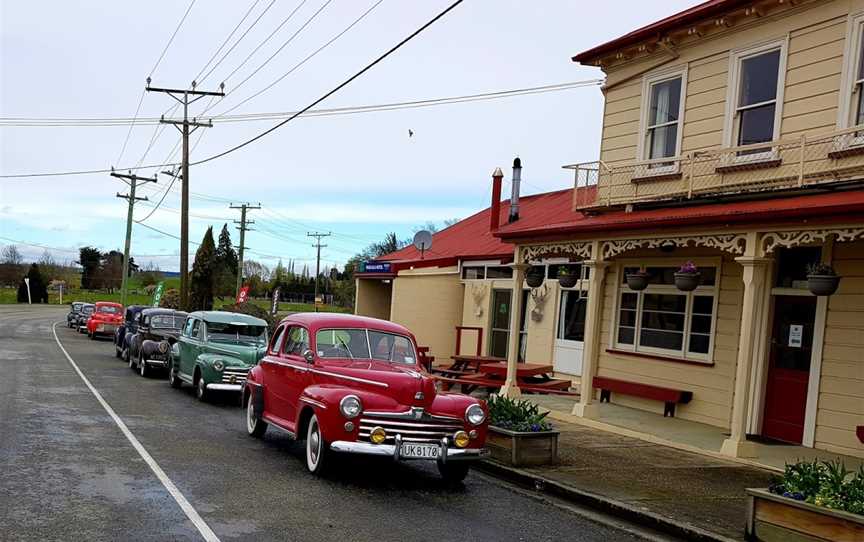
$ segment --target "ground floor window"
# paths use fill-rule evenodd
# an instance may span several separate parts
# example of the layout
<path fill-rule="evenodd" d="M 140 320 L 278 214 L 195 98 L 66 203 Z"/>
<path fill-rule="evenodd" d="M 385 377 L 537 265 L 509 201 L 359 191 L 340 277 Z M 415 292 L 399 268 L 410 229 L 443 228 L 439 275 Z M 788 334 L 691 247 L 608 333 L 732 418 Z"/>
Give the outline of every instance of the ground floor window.
<path fill-rule="evenodd" d="M 508 351 L 509 332 L 512 296 L 512 290 L 493 290 L 489 347 L 489 356 L 506 358 Z M 520 318 L 519 357 L 520 361 L 524 361 L 527 344 L 527 331 L 526 312 L 529 290 L 522 290 L 522 312 Z"/>
<path fill-rule="evenodd" d="M 649 267 L 644 270 L 650 274 L 649 285 L 644 291 L 633 291 L 626 286 L 625 275 L 635 269 L 625 267 L 622 271 L 622 283 L 619 289 L 615 336 L 615 346 L 620 349 L 672 356 L 699 361 L 710 361 L 716 307 L 717 287 L 716 267 L 699 267 L 702 274 L 702 285 L 692 292 L 679 291 L 674 285 L 674 273 L 677 268 L 673 266 Z"/>
<path fill-rule="evenodd" d="M 584 336 L 587 302 L 587 293 L 576 290 L 562 290 L 561 301 L 559 311 L 559 323 L 557 333 L 557 339 L 584 342 Z"/>

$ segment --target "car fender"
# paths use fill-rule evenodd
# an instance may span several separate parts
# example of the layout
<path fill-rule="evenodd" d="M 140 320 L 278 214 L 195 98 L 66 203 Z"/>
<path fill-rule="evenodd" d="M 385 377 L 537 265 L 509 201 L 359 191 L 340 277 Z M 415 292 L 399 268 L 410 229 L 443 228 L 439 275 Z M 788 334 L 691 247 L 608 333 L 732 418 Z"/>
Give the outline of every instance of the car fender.
<path fill-rule="evenodd" d="M 390 412 L 397 412 L 408 407 L 401 407 L 397 401 L 389 396 L 371 391 L 354 389 L 346 386 L 315 385 L 305 388 L 300 395 L 297 410 L 296 426 L 298 435 L 303 435 L 311 412 L 316 414 L 323 434 L 328 441 L 343 439 L 356 440 L 359 432 L 359 417 L 350 420 L 344 417 L 339 408 L 340 401 L 346 396 L 353 395 L 358 397 L 364 410 L 380 410 Z M 349 421 L 353 422 L 353 430 L 347 432 L 345 423 Z"/>
<path fill-rule="evenodd" d="M 195 365 L 199 370 L 206 383 L 211 383 L 221 379 L 216 377 L 219 373 L 212 368 L 213 364 L 218 360 L 222 361 L 226 367 L 231 366 L 239 366 L 246 367 L 247 365 L 241 360 L 235 357 L 223 354 L 207 353 L 203 353 L 196 358 Z"/>

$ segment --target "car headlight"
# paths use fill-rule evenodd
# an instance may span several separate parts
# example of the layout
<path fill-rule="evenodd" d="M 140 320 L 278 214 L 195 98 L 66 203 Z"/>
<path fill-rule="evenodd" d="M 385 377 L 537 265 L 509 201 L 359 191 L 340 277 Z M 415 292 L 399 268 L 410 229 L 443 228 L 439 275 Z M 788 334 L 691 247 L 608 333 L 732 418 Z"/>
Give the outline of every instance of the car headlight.
<path fill-rule="evenodd" d="M 473 425 L 478 425 L 484 422 L 486 418 L 486 415 L 482 407 L 478 404 L 472 404 L 466 409 L 465 416 L 466 421 Z"/>
<path fill-rule="evenodd" d="M 362 411 L 362 406 L 358 397 L 354 395 L 348 395 L 341 399 L 339 406 L 340 411 L 345 418 L 351 419 L 359 416 Z"/>
<path fill-rule="evenodd" d="M 221 360 L 216 360 L 213 364 L 213 369 L 217 371 L 222 371 L 224 368 L 224 362 Z"/>

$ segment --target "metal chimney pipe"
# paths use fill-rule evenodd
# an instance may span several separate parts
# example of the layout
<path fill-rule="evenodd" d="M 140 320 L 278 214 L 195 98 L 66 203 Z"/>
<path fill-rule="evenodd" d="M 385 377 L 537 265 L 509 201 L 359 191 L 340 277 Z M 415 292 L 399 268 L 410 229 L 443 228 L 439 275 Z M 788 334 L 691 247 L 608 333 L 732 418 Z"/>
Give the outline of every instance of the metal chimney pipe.
<path fill-rule="evenodd" d="M 515 157 L 513 164 L 512 189 L 511 196 L 509 218 L 510 223 L 514 222 L 519 219 L 519 201 L 520 193 L 521 175 L 522 167 L 520 157 Z"/>
<path fill-rule="evenodd" d="M 492 189 L 492 197 L 490 211 L 490 231 L 494 231 L 498 229 L 500 221 L 501 194 L 503 178 L 503 173 L 500 168 L 496 168 L 492 175 L 493 184 Z"/>

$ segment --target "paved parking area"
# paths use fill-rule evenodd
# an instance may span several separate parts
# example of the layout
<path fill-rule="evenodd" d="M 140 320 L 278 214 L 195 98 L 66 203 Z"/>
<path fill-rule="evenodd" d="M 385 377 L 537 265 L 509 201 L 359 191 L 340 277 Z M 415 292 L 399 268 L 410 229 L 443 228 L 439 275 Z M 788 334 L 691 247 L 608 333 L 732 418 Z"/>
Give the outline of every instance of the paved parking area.
<path fill-rule="evenodd" d="M 82 373 L 78 374 L 55 340 L 53 324 L 65 319 L 62 308 L 0 306 L 0 531 L 3 540 L 203 540 L 209 533 L 217 540 L 399 540 L 638 540 L 637 536 L 618 529 L 612 521 L 601 524 L 518 491 L 484 475 L 472 474 L 462 487 L 449 488 L 440 483 L 435 466 L 346 458 L 323 479 L 309 476 L 301 460 L 301 446 L 271 429 L 263 441 L 246 436 L 242 412 L 232 396 L 205 405 L 197 401 L 189 388 L 173 391 L 163 377 L 141 378 L 116 357 L 109 341 L 93 341 L 58 324 L 56 336 Z M 82 378 L 83 374 L 118 419 L 112 418 Z M 142 449 L 138 451 L 116 423 L 119 419 Z M 152 465 L 166 477 L 161 481 Z M 201 518 L 197 526 L 189 516 Z"/>

